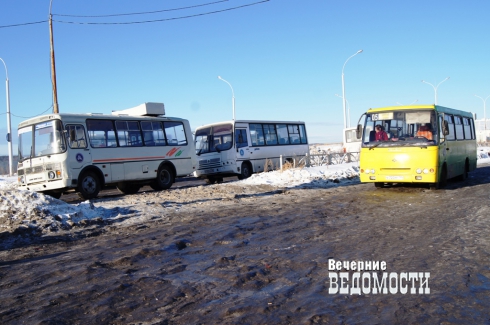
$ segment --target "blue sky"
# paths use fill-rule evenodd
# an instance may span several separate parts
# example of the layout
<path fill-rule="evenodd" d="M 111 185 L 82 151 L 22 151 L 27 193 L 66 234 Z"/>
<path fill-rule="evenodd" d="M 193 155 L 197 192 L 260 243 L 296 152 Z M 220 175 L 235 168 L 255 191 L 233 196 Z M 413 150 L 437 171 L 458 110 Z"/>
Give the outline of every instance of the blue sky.
<path fill-rule="evenodd" d="M 490 93 L 490 75 L 489 44 L 486 34 L 490 29 L 490 1 L 415 0 L 409 1 L 361 0 L 272 0 L 234 10 L 227 9 L 255 3 L 262 0 L 141 0 L 135 1 L 53 0 L 52 7 L 59 112 L 84 113 L 89 112 L 104 113 L 136 106 L 145 102 L 164 102 L 168 115 L 189 119 L 193 129 L 199 125 L 232 119 L 232 92 L 229 85 L 218 79 L 218 74 L 230 83 L 235 91 L 236 119 L 302 120 L 306 122 L 310 143 L 326 143 L 341 142 L 343 124 L 342 95 L 341 70 L 347 59 L 362 48 L 363 52 L 350 59 L 344 68 L 346 97 L 350 108 L 350 125 L 355 125 L 360 115 L 369 108 L 413 103 L 434 104 L 434 88 L 420 80 L 436 85 L 449 76 L 438 88 L 438 104 L 474 112 L 479 119 L 484 116 L 483 101 L 474 94 L 486 98 Z M 13 133 L 17 133 L 17 125 L 27 117 L 52 112 L 49 30 L 49 0 L 3 0 L 0 15 L 0 57 L 6 62 L 10 86 L 10 105 Z M 5 137 L 7 132 L 5 73 L 0 61 L 0 149 L 0 155 L 8 155 Z M 72 17 L 60 15 L 94 16 L 168 10 L 205 4 L 199 7 L 148 14 L 97 18 Z M 164 19 L 160 22 L 116 25 L 72 24 L 60 22 L 135 22 Z M 2 27 L 40 21 L 46 22 L 13 27 Z M 14 156 L 18 144 L 14 135 Z M 183 19 L 172 19 L 192 15 L 199 16 Z M 223 10 L 227 11 L 204 15 L 200 14 Z"/>

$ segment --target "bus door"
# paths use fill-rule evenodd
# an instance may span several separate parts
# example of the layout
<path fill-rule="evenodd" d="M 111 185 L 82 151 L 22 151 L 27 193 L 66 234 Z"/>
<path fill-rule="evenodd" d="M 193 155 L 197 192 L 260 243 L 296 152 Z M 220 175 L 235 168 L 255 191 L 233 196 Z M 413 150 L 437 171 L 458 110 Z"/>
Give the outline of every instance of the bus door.
<path fill-rule="evenodd" d="M 249 146 L 246 127 L 237 127 L 235 130 L 235 148 L 236 152 L 237 162 L 240 161 L 249 160 L 250 158 L 250 148 Z"/>
<path fill-rule="evenodd" d="M 89 147 L 84 127 L 83 125 L 75 124 L 67 124 L 65 128 L 67 135 L 67 141 L 70 148 L 68 157 L 67 162 L 67 166 L 73 169 L 80 169 L 88 164 L 91 164 L 92 159 L 91 154 L 90 147 Z"/>
<path fill-rule="evenodd" d="M 445 118 L 444 114 L 439 114 L 439 161 L 438 165 L 440 169 L 446 161 L 447 159 L 449 149 L 448 146 L 447 135 L 449 134 L 445 134 L 446 127 L 445 122 Z"/>

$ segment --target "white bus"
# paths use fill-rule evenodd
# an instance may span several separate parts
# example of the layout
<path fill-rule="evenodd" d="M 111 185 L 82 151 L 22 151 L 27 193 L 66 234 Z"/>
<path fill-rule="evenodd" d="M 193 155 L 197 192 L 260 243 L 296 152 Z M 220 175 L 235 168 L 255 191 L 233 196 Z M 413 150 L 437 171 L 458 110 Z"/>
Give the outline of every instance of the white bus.
<path fill-rule="evenodd" d="M 292 161 L 296 158 L 303 158 L 309 151 L 305 122 L 236 120 L 210 124 L 195 128 L 195 143 L 198 165 L 194 175 L 204 179 L 209 183 L 222 182 L 224 177 L 231 176 L 236 176 L 240 179 L 248 178 L 253 173 L 274 169 L 278 168 L 281 155 L 284 161 Z"/>
<path fill-rule="evenodd" d="M 124 194 L 136 193 L 146 183 L 156 190 L 169 189 L 177 177 L 192 174 L 197 164 L 193 140 L 189 122 L 184 119 L 164 116 L 165 112 L 163 103 L 145 103 L 134 108 L 115 112 L 111 115 L 93 114 L 50 114 L 29 119 L 20 123 L 18 129 L 19 143 L 18 184 L 20 189 L 41 192 L 59 198 L 64 192 L 78 192 L 79 196 L 85 199 L 95 198 L 103 186 L 114 185 Z"/>
<path fill-rule="evenodd" d="M 343 129 L 343 152 L 346 153 L 359 153 L 361 148 L 361 139 L 358 139 L 356 135 L 357 129 L 357 127 L 352 127 L 348 128 Z"/>

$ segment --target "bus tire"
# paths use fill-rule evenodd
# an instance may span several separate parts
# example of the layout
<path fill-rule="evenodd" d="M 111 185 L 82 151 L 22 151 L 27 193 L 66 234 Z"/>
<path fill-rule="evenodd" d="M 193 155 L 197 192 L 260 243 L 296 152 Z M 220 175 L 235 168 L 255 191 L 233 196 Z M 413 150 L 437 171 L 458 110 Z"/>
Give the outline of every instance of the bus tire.
<path fill-rule="evenodd" d="M 444 188 L 447 184 L 447 168 L 445 164 L 444 164 L 441 170 L 439 177 L 439 181 L 436 183 L 431 185 L 431 189 L 437 189 Z"/>
<path fill-rule="evenodd" d="M 206 183 L 211 185 L 216 183 L 216 178 L 212 177 L 209 177 L 205 179 L 205 181 Z"/>
<path fill-rule="evenodd" d="M 94 172 L 90 171 L 85 171 L 79 179 L 78 191 L 78 195 L 83 199 L 87 200 L 91 199 L 96 198 L 101 189 L 100 180 Z"/>
<path fill-rule="evenodd" d="M 465 181 L 468 177 L 469 169 L 469 164 L 467 159 L 464 166 L 463 173 L 457 178 L 461 181 Z"/>
<path fill-rule="evenodd" d="M 376 188 L 384 188 L 384 183 L 382 182 L 375 182 L 374 184 Z"/>
<path fill-rule="evenodd" d="M 152 184 L 154 186 L 151 186 L 153 189 L 158 191 L 161 190 L 169 189 L 172 185 L 174 182 L 174 175 L 172 170 L 169 166 L 165 165 L 161 165 L 158 170 L 156 179 L 155 180 Z"/>
<path fill-rule="evenodd" d="M 134 194 L 138 192 L 141 187 L 142 186 L 133 183 L 125 182 L 118 182 L 116 186 L 119 191 L 124 194 Z"/>
<path fill-rule="evenodd" d="M 247 162 L 243 162 L 241 168 L 241 172 L 239 176 L 238 174 L 238 179 L 241 180 L 248 178 L 252 175 L 252 169 L 249 163 Z"/>
<path fill-rule="evenodd" d="M 48 195 L 56 199 L 60 199 L 60 198 L 62 194 L 62 192 L 56 191 L 47 191 L 42 193 L 45 195 Z"/>

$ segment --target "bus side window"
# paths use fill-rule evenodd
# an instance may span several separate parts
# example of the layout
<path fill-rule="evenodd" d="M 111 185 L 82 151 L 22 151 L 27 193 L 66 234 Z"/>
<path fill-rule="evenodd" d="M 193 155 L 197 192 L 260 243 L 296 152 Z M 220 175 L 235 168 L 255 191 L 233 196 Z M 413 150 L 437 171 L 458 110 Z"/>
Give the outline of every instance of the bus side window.
<path fill-rule="evenodd" d="M 167 144 L 176 146 L 177 145 L 187 145 L 187 140 L 184 127 L 182 123 L 178 122 L 164 122 L 164 126 L 165 132 L 167 139 Z"/>
<path fill-rule="evenodd" d="M 66 128 L 68 135 L 68 141 L 70 148 L 86 148 L 87 144 L 84 129 L 82 125 L 67 125 Z"/>
<path fill-rule="evenodd" d="M 245 129 L 236 129 L 235 133 L 235 137 L 236 147 L 239 148 L 248 146 L 248 143 L 246 131 Z"/>

